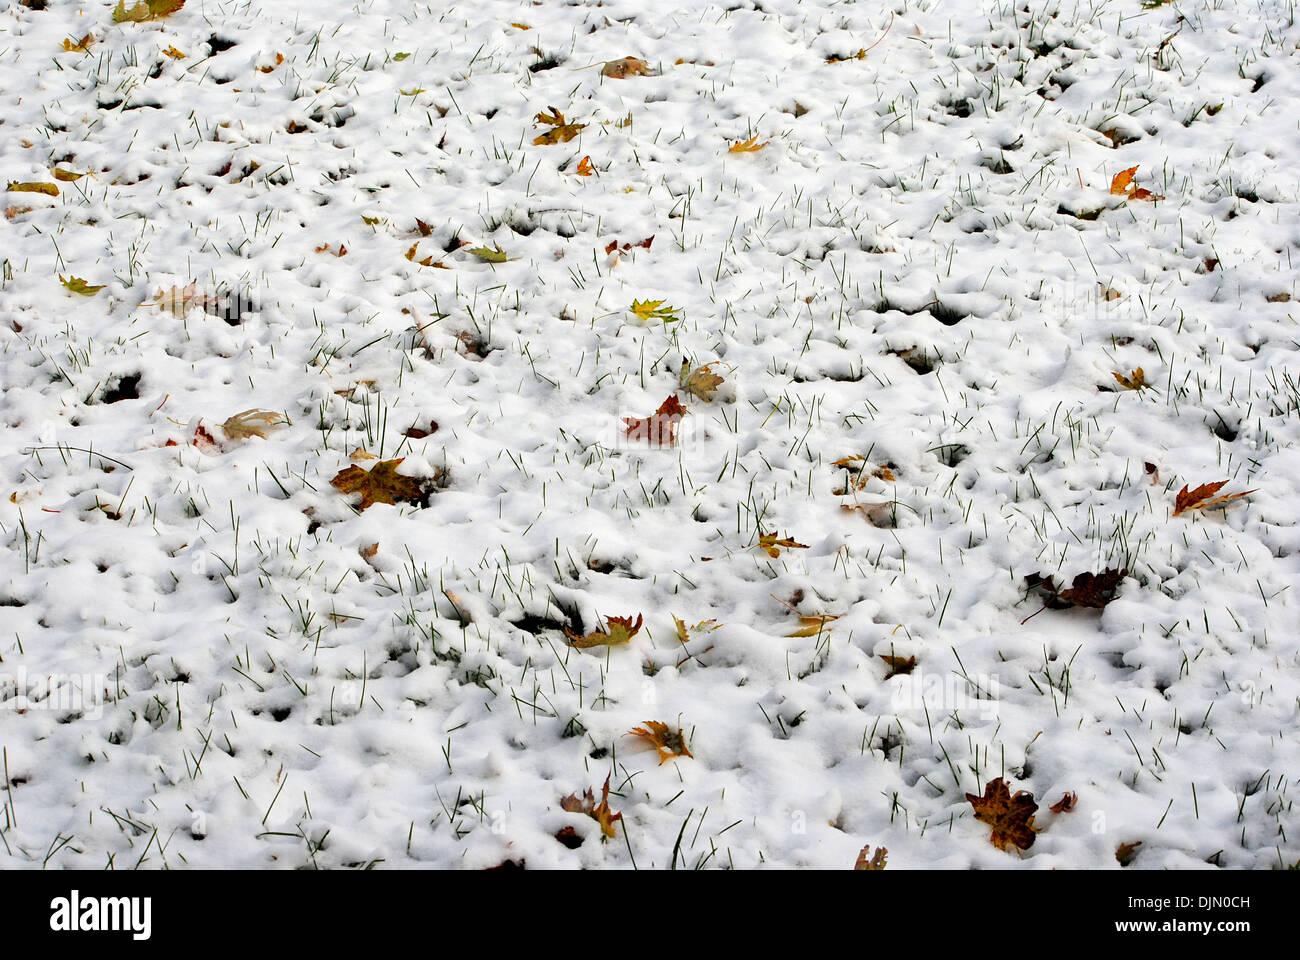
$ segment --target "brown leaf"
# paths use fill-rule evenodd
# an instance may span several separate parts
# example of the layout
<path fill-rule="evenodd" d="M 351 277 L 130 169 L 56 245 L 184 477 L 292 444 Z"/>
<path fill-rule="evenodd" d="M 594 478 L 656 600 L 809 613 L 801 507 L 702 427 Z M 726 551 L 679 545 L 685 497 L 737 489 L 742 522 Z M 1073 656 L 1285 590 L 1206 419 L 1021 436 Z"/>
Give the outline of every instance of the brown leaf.
<path fill-rule="evenodd" d="M 679 385 L 688 392 L 702 401 L 711 402 L 718 387 L 725 382 L 724 378 L 712 371 L 713 363 L 706 364 L 691 371 L 687 360 L 683 360 L 681 369 L 679 373 Z"/>
<path fill-rule="evenodd" d="M 1113 195 L 1124 196 L 1126 200 L 1149 201 L 1164 200 L 1163 196 L 1157 195 L 1147 190 L 1135 187 L 1133 183 L 1138 166 L 1135 166 L 1122 171 L 1113 177 L 1109 192 Z"/>
<path fill-rule="evenodd" d="M 1125 389 L 1135 391 L 1140 391 L 1145 388 L 1148 389 L 1155 389 L 1152 385 L 1146 381 L 1143 369 L 1140 366 L 1132 371 L 1131 375 L 1127 377 L 1117 371 L 1111 374 Z"/>
<path fill-rule="evenodd" d="M 1063 590 L 1055 583 L 1051 575 L 1030 574 L 1025 577 L 1026 588 L 1031 592 L 1036 590 L 1047 596 L 1044 607 L 1022 620 L 1022 624 L 1048 607 L 1061 608 L 1070 605 L 1097 608 L 1103 608 L 1114 599 L 1115 590 L 1127 573 L 1126 569 L 1108 568 L 1101 573 L 1081 573 L 1073 578 L 1071 587 Z"/>
<path fill-rule="evenodd" d="M 1136 841 L 1118 844 L 1115 853 L 1115 857 L 1122 867 L 1127 867 L 1136 858 L 1137 852 L 1137 848 L 1142 845 L 1142 841 Z"/>
<path fill-rule="evenodd" d="M 596 805 L 593 791 L 589 788 L 585 790 L 581 799 L 575 793 L 561 799 L 561 807 L 567 812 L 582 813 L 597 821 L 605 837 L 612 838 L 616 835 L 613 823 L 622 819 L 622 813 L 614 813 L 608 805 L 609 787 L 609 775 L 602 786 L 602 795 L 600 804 Z M 571 827 L 567 827 L 557 833 L 557 839 L 571 848 L 581 845 L 582 840 Z M 577 837 L 577 843 L 570 843 L 573 837 Z"/>
<path fill-rule="evenodd" d="M 1017 791 L 1013 797 L 1001 777 L 987 782 L 983 797 L 967 793 L 965 798 L 973 806 L 975 819 L 992 827 L 990 841 L 1001 850 L 1005 850 L 1009 844 L 1020 849 L 1027 849 L 1032 846 L 1035 838 L 1033 816 L 1038 807 L 1031 793 L 1027 791 Z"/>
<path fill-rule="evenodd" d="M 632 440 L 643 439 L 658 445 L 673 444 L 676 437 L 675 433 L 677 424 L 688 412 L 681 404 L 678 397 L 675 393 L 666 399 L 649 418 L 624 418 L 626 436 Z"/>
<path fill-rule="evenodd" d="M 376 503 L 393 504 L 400 502 L 420 504 L 424 495 L 424 483 L 418 478 L 398 474 L 395 469 L 402 463 L 404 458 L 379 461 L 368 472 L 355 464 L 339 472 L 331 481 L 331 485 L 345 494 L 359 493 L 361 498 L 358 509 L 363 511 Z"/>
<path fill-rule="evenodd" d="M 1077 802 L 1078 797 L 1076 792 L 1066 792 L 1059 801 L 1048 808 L 1053 812 L 1058 814 L 1073 810 Z"/>
<path fill-rule="evenodd" d="M 799 615 L 798 620 L 801 625 L 799 629 L 785 636 L 795 638 L 819 636 L 830 631 L 828 624 L 839 618 L 839 615 L 822 614 L 818 615 Z"/>
<path fill-rule="evenodd" d="M 875 854 L 869 856 L 870 850 L 870 843 L 861 849 L 854 866 L 854 871 L 863 870 L 874 871 L 885 870 L 887 863 L 887 849 L 882 846 L 876 850 Z"/>
<path fill-rule="evenodd" d="M 565 627 L 564 631 L 571 646 L 582 649 L 598 646 L 609 646 L 625 644 L 640 631 L 644 617 L 639 613 L 634 624 L 631 617 L 606 617 L 606 630 L 596 631 L 580 636 Z"/>
<path fill-rule="evenodd" d="M 552 129 L 536 137 L 533 142 L 536 145 L 550 145 L 573 140 L 587 124 L 568 123 L 565 119 L 564 115 L 554 107 L 548 107 L 549 113 L 538 113 L 535 118 L 535 123 L 552 126 Z"/>
<path fill-rule="evenodd" d="M 889 671 L 884 679 L 889 679 L 896 675 L 904 675 L 911 674 L 917 665 L 917 660 L 914 655 L 906 658 L 893 655 L 880 655 L 881 659 L 885 661 Z"/>
<path fill-rule="evenodd" d="M 616 60 L 606 62 L 601 71 L 602 76 L 617 79 L 624 79 L 630 76 L 647 76 L 651 75 L 649 64 L 644 60 L 629 56 Z"/>
<path fill-rule="evenodd" d="M 233 415 L 223 422 L 221 426 L 227 437 L 233 440 L 242 440 L 256 436 L 266 440 L 268 431 L 289 421 L 282 413 L 252 408 Z"/>
<path fill-rule="evenodd" d="M 1190 510 L 1202 510 L 1240 498 L 1256 491 L 1257 488 L 1238 493 L 1219 496 L 1214 496 L 1216 492 L 1230 481 L 1225 480 L 1201 485 L 1189 492 L 1186 483 L 1176 496 L 1175 509 L 1172 516 L 1178 516 Z"/>
<path fill-rule="evenodd" d="M 694 757 L 685 744 L 684 737 L 681 729 L 677 728 L 675 732 L 667 724 L 657 721 L 645 721 L 643 727 L 635 727 L 624 736 L 636 736 L 655 747 L 660 757 L 660 765 L 670 759 L 683 756 Z"/>

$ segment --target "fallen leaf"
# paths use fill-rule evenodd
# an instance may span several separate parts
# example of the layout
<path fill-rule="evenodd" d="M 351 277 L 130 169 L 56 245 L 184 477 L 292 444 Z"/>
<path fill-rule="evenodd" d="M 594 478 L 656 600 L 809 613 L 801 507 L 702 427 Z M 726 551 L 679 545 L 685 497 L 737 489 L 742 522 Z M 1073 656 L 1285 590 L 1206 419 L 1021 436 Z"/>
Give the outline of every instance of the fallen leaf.
<path fill-rule="evenodd" d="M 268 65 L 264 65 L 258 68 L 263 73 L 272 73 L 278 66 L 284 62 L 284 55 L 278 52 L 276 55 L 274 64 Z"/>
<path fill-rule="evenodd" d="M 1066 792 L 1057 803 L 1050 805 L 1051 812 L 1059 814 L 1065 812 L 1069 812 L 1073 810 L 1077 802 L 1078 797 L 1076 792 Z"/>
<path fill-rule="evenodd" d="M 828 632 L 830 628 L 826 625 L 839 618 L 839 615 L 822 614 L 820 615 L 799 615 L 798 620 L 801 626 L 797 630 L 784 636 L 792 638 L 815 637 Z"/>
<path fill-rule="evenodd" d="M 1122 867 L 1126 867 L 1136 858 L 1137 852 L 1137 848 L 1142 845 L 1142 841 L 1120 843 L 1117 847 L 1115 853 L 1115 857 Z"/>
<path fill-rule="evenodd" d="M 852 513 L 859 513 L 872 525 L 879 528 L 886 529 L 895 527 L 895 503 L 891 501 L 881 501 L 870 503 L 841 504 L 842 511 Z"/>
<path fill-rule="evenodd" d="M 431 255 L 422 259 L 417 259 L 418 241 L 405 252 L 405 259 L 423 266 L 435 266 L 434 258 Z"/>
<path fill-rule="evenodd" d="M 198 294 L 196 281 L 182 288 L 174 285 L 167 292 L 160 289 L 155 293 L 153 301 L 143 302 L 141 306 L 151 305 L 170 313 L 178 319 L 184 319 L 190 310 L 196 307 L 205 309 L 219 305 L 219 298 Z"/>
<path fill-rule="evenodd" d="M 396 62 L 401 62 L 408 58 L 411 55 L 410 52 L 398 52 L 393 55 L 392 59 Z"/>
<path fill-rule="evenodd" d="M 1140 391 L 1145 388 L 1148 389 L 1155 389 L 1151 384 L 1146 381 L 1143 369 L 1140 366 L 1132 371 L 1131 375 L 1127 377 L 1117 371 L 1111 374 L 1125 389 L 1135 391 Z"/>
<path fill-rule="evenodd" d="M 1257 488 L 1238 493 L 1219 496 L 1213 495 L 1230 481 L 1225 480 L 1201 485 L 1189 492 L 1186 483 L 1176 496 L 1175 509 L 1172 516 L 1178 516 L 1185 512 L 1198 509 L 1202 510 L 1244 497 L 1251 493 L 1256 492 Z"/>
<path fill-rule="evenodd" d="M 510 259 L 504 250 L 498 245 L 494 245 L 494 249 L 482 246 L 472 248 L 467 252 L 484 261 L 494 263 L 501 263 L 506 262 Z"/>
<path fill-rule="evenodd" d="M 1114 176 L 1110 188 L 1110 194 L 1124 196 L 1126 200 L 1149 201 L 1164 200 L 1164 197 L 1133 185 L 1138 165 L 1122 171 Z"/>
<path fill-rule="evenodd" d="M 676 427 L 681 418 L 689 412 L 680 404 L 679 397 L 675 394 L 666 399 L 649 418 L 622 418 L 625 425 L 625 435 L 632 440 L 646 440 L 656 445 L 674 444 L 676 436 Z"/>
<path fill-rule="evenodd" d="M 1001 777 L 987 782 L 983 797 L 967 793 L 965 798 L 973 806 L 975 819 L 992 827 L 990 840 L 998 849 L 1005 850 L 1009 844 L 1020 849 L 1027 849 L 1032 846 L 1035 838 L 1033 815 L 1038 808 L 1031 792 L 1018 790 L 1013 797 Z"/>
<path fill-rule="evenodd" d="M 885 870 L 887 863 L 887 849 L 882 846 L 876 850 L 875 854 L 869 856 L 870 850 L 870 844 L 863 847 L 857 857 L 854 867 L 854 871 L 863 870 L 874 871 Z"/>
<path fill-rule="evenodd" d="M 906 658 L 893 655 L 880 655 L 881 659 L 885 661 L 888 671 L 885 679 L 889 679 L 894 676 L 911 674 L 917 665 L 917 660 L 914 655 Z"/>
<path fill-rule="evenodd" d="M 711 402 L 719 386 L 725 382 L 723 377 L 712 372 L 713 363 L 703 365 L 692 371 L 687 360 L 683 360 L 681 369 L 679 373 L 679 385 L 689 393 L 704 402 Z"/>
<path fill-rule="evenodd" d="M 756 152 L 765 148 L 771 141 L 760 144 L 757 143 L 757 135 L 747 140 L 738 141 L 728 146 L 728 153 L 739 153 Z"/>
<path fill-rule="evenodd" d="M 1149 479 L 1150 485 L 1159 485 L 1160 479 L 1158 467 L 1154 463 L 1148 462 L 1144 462 L 1144 473 Z"/>
<path fill-rule="evenodd" d="M 571 646 L 582 649 L 598 646 L 611 646 L 625 644 L 640 631 L 643 621 L 642 615 L 638 614 L 634 624 L 631 617 L 606 617 L 606 630 L 596 631 L 580 636 L 565 627 L 564 632 Z"/>
<path fill-rule="evenodd" d="M 759 540 L 758 546 L 765 551 L 773 558 L 779 557 L 781 548 L 790 549 L 809 549 L 808 545 L 802 544 L 789 537 L 779 538 L 774 534 L 761 534 Z"/>
<path fill-rule="evenodd" d="M 51 196 L 59 196 L 59 190 L 56 184 L 47 182 L 15 182 L 9 182 L 6 192 L 23 192 L 38 193 Z"/>
<path fill-rule="evenodd" d="M 64 278 L 60 273 L 59 278 L 63 286 L 70 292 L 88 297 L 93 296 L 103 289 L 105 285 L 90 285 L 83 279 L 75 276 Z"/>
<path fill-rule="evenodd" d="M 601 71 L 602 76 L 617 79 L 624 79 L 630 76 L 646 76 L 651 75 L 649 64 L 644 60 L 629 56 L 616 60 L 606 62 Z"/>
<path fill-rule="evenodd" d="M 358 447 L 349 454 L 349 459 L 355 463 L 371 461 L 379 459 L 376 455 L 370 453 L 361 447 Z"/>
<path fill-rule="evenodd" d="M 655 319 L 661 319 L 666 323 L 680 319 L 676 308 L 669 306 L 663 306 L 665 300 L 638 300 L 634 299 L 629 310 L 645 322 Z"/>
<path fill-rule="evenodd" d="M 400 501 L 419 505 L 424 495 L 424 485 L 421 479 L 398 474 L 395 469 L 402 463 L 404 458 L 379 461 L 369 472 L 354 464 L 339 472 L 331 481 L 331 485 L 345 494 L 360 493 L 358 510 L 363 511 L 376 503 L 395 504 Z"/>
<path fill-rule="evenodd" d="M 624 736 L 635 736 L 654 746 L 660 756 L 660 765 L 670 759 L 683 756 L 694 758 L 686 745 L 681 728 L 675 731 L 666 724 L 658 721 L 644 721 L 644 726 L 634 728 Z"/>
<path fill-rule="evenodd" d="M 586 177 L 592 176 L 594 171 L 591 162 L 590 156 L 583 156 L 574 172 L 574 175 Z"/>
<path fill-rule="evenodd" d="M 57 181 L 70 182 L 76 181 L 87 175 L 84 174 L 62 169 L 56 167 L 52 170 L 52 174 Z"/>
<path fill-rule="evenodd" d="M 845 62 L 853 60 L 865 60 L 867 52 L 865 48 L 860 48 L 856 53 L 843 57 L 836 55 L 832 55 L 826 58 L 826 63 L 831 64 Z"/>
<path fill-rule="evenodd" d="M 534 138 L 534 145 L 551 145 L 563 142 L 567 142 L 575 138 L 586 125 L 567 122 L 563 114 L 554 107 L 548 107 L 550 113 L 538 113 L 534 119 L 537 124 L 552 126 L 554 128 Z"/>
<path fill-rule="evenodd" d="M 79 40 L 74 40 L 70 37 L 63 40 L 62 45 L 63 50 L 67 52 L 79 52 L 88 53 L 90 46 L 97 42 L 91 33 L 87 33 Z"/>
<path fill-rule="evenodd" d="M 288 423 L 288 419 L 282 413 L 254 408 L 250 408 L 233 415 L 223 422 L 221 426 L 227 437 L 233 440 L 244 440 L 255 436 L 264 439 L 268 439 L 268 431 Z"/>
<path fill-rule="evenodd" d="M 178 49 L 174 46 L 169 46 L 161 52 L 170 58 L 179 60 L 179 59 L 186 59 L 186 54 Z"/>
<path fill-rule="evenodd" d="M 608 838 L 613 838 L 616 834 L 613 823 L 622 819 L 622 813 L 614 813 L 608 805 L 609 787 L 609 775 L 607 777 L 602 788 L 601 804 L 596 805 L 593 791 L 588 787 L 581 799 L 575 794 L 571 794 L 560 801 L 561 806 L 566 812 L 581 813 L 590 817 L 600 825 L 603 835 Z M 568 847 L 571 843 L 559 837 L 567 830 L 572 831 L 570 826 L 557 833 L 557 838 Z M 572 846 L 581 845 L 580 836 L 577 843 Z M 572 834 L 576 837 L 576 830 Z"/>
<path fill-rule="evenodd" d="M 1063 590 L 1056 585 L 1052 577 L 1035 574 L 1026 575 L 1025 584 L 1030 591 L 1037 590 L 1047 595 L 1047 600 L 1042 608 L 1024 620 L 1021 624 L 1051 606 L 1059 608 L 1070 605 L 1102 609 L 1113 599 L 1117 586 L 1127 574 L 1127 569 L 1108 568 L 1100 574 L 1087 572 L 1081 573 L 1073 578 L 1071 587 Z"/>
<path fill-rule="evenodd" d="M 130 22 L 141 23 L 166 17 L 184 8 L 185 0 L 141 0 L 128 9 L 125 5 L 124 0 L 118 0 L 118 4 L 113 11 L 112 18 L 115 23 Z"/>
<path fill-rule="evenodd" d="M 688 628 L 685 622 L 673 615 L 673 619 L 676 627 L 676 634 L 679 642 L 686 646 L 691 640 L 691 631 L 711 631 L 719 629 L 721 625 L 716 620 L 711 619 L 700 622 Z"/>

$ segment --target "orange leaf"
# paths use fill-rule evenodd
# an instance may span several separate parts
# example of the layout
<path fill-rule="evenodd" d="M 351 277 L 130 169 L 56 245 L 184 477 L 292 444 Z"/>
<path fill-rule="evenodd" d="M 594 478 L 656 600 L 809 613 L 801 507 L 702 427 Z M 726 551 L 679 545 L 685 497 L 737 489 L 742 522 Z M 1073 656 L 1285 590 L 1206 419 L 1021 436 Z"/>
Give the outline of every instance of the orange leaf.
<path fill-rule="evenodd" d="M 622 813 L 613 813 L 608 804 L 609 786 L 609 775 L 602 786 L 602 797 L 599 806 L 595 802 L 593 791 L 589 788 L 585 790 L 581 799 L 575 793 L 561 799 L 560 804 L 565 811 L 585 814 L 598 822 L 605 837 L 612 838 L 616 835 L 613 823 L 622 819 Z M 556 837 L 569 846 L 568 837 L 561 839 L 558 833 Z M 580 840 L 572 846 L 580 845 Z"/>
<path fill-rule="evenodd" d="M 907 658 L 891 655 L 881 655 L 881 659 L 885 661 L 889 671 L 885 679 L 889 679 L 896 675 L 901 675 L 911 674 L 917 665 L 917 660 L 914 655 Z"/>
<path fill-rule="evenodd" d="M 869 856 L 870 850 L 869 844 L 862 848 L 855 862 L 854 870 L 877 871 L 885 869 L 887 862 L 887 849 L 882 846 L 876 850 L 875 854 Z"/>
<path fill-rule="evenodd" d="M 737 153 L 756 152 L 765 148 L 771 141 L 760 144 L 757 143 L 757 135 L 749 139 L 733 143 L 728 148 L 728 153 Z"/>
<path fill-rule="evenodd" d="M 630 76 L 647 76 L 651 73 L 649 64 L 644 60 L 629 56 L 616 60 L 606 62 L 601 71 L 602 76 L 617 79 L 624 79 Z"/>
<path fill-rule="evenodd" d="M 365 470 L 355 464 L 339 472 L 331 481 L 331 485 L 345 494 L 359 493 L 361 498 L 358 509 L 363 511 L 376 503 L 393 504 L 400 502 L 420 504 L 424 495 L 424 483 L 418 478 L 398 474 L 395 469 L 402 463 L 404 458 L 379 461 L 370 471 Z"/>
<path fill-rule="evenodd" d="M 643 727 L 637 727 L 624 735 L 638 737 L 655 747 L 660 757 L 661 765 L 669 759 L 682 756 L 694 757 L 686 746 L 680 727 L 674 732 L 668 725 L 657 721 L 645 721 Z"/>
<path fill-rule="evenodd" d="M 1077 802 L 1078 797 L 1076 792 L 1066 792 L 1059 801 L 1048 808 L 1053 812 L 1057 814 L 1073 810 Z"/>
<path fill-rule="evenodd" d="M 584 636 L 580 636 L 567 628 L 563 629 L 571 646 L 582 649 L 598 646 L 609 646 L 625 644 L 640 631 L 644 617 L 638 613 L 635 623 L 628 617 L 606 617 L 606 629 L 602 631 L 595 631 Z"/>
<path fill-rule="evenodd" d="M 795 549 L 809 549 L 808 545 L 801 544 L 789 537 L 779 538 L 774 534 L 764 534 L 760 536 L 758 546 L 767 552 L 770 557 L 775 558 L 780 556 L 780 548 Z"/>
<path fill-rule="evenodd" d="M 1001 850 L 1005 850 L 1008 844 L 1021 849 L 1027 849 L 1032 846 L 1035 838 L 1033 815 L 1038 808 L 1031 792 L 1019 790 L 1013 797 L 1002 778 L 997 778 L 987 783 L 983 797 L 967 793 L 965 798 L 973 806 L 975 819 L 992 827 L 990 841 Z"/>
<path fill-rule="evenodd" d="M 593 169 L 590 156 L 584 156 L 580 161 L 575 171 L 575 175 L 579 176 L 588 177 L 593 175 Z"/>
<path fill-rule="evenodd" d="M 677 424 L 688 411 L 681 405 L 678 396 L 674 394 L 666 399 L 649 418 L 623 418 L 627 437 L 634 440 L 644 439 L 659 445 L 675 443 L 675 432 Z"/>
<path fill-rule="evenodd" d="M 1240 498 L 1256 491 L 1257 488 L 1239 493 L 1217 496 L 1213 495 L 1230 481 L 1225 480 L 1201 485 L 1189 492 L 1186 483 L 1176 496 L 1175 509 L 1172 516 L 1178 516 L 1185 512 L 1198 509 L 1202 510 Z"/>

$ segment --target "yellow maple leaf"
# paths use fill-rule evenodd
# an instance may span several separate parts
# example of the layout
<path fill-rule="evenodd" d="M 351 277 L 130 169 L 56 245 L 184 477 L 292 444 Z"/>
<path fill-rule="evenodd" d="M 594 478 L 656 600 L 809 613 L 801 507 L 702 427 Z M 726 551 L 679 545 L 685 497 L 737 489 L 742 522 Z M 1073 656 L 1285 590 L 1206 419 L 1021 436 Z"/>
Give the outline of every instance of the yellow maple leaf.
<path fill-rule="evenodd" d="M 73 276 L 65 278 L 60 274 L 59 277 L 61 283 L 70 292 L 84 296 L 93 296 L 103 289 L 105 285 L 90 285 L 84 279 Z"/>
<path fill-rule="evenodd" d="M 178 49 L 173 44 L 162 51 L 162 53 L 170 58 L 179 60 L 180 59 L 186 59 L 186 54 Z"/>
<path fill-rule="evenodd" d="M 1126 390 L 1139 391 L 1145 388 L 1150 389 L 1154 389 L 1154 387 L 1146 381 L 1143 369 L 1139 367 L 1132 371 L 1131 375 L 1127 377 L 1117 371 L 1111 374 Z"/>
<path fill-rule="evenodd" d="M 728 147 L 728 153 L 739 153 L 756 152 L 765 148 L 771 141 L 760 144 L 757 143 L 757 135 L 747 140 L 737 141 Z"/>
<path fill-rule="evenodd" d="M 661 765 L 668 760 L 677 757 L 694 757 L 686 746 L 683 731 L 679 728 L 674 730 L 666 724 L 658 721 L 644 721 L 644 726 L 634 728 L 625 735 L 639 737 L 655 747 L 659 755 Z"/>
<path fill-rule="evenodd" d="M 680 319 L 677 309 L 671 305 L 664 307 L 665 300 L 638 300 L 634 299 L 631 306 L 630 311 L 644 321 L 648 322 L 655 319 L 659 319 L 665 322 L 672 322 Z"/>
<path fill-rule="evenodd" d="M 776 534 L 762 534 L 759 540 L 758 546 L 765 551 L 773 558 L 779 557 L 781 548 L 791 549 L 795 548 L 808 549 L 808 545 L 802 544 L 788 537 L 778 538 Z"/>
<path fill-rule="evenodd" d="M 62 47 L 65 52 L 77 52 L 88 53 L 90 48 L 96 41 L 92 34 L 87 33 L 79 40 L 75 40 L 70 37 L 64 39 L 62 43 Z"/>

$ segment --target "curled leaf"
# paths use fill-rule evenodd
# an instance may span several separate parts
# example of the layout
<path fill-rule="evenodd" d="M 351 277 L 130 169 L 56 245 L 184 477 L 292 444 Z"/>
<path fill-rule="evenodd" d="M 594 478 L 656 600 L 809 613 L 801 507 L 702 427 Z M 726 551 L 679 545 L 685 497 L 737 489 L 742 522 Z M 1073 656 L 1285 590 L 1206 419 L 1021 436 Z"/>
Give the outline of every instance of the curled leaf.
<path fill-rule="evenodd" d="M 858 855 L 853 870 L 880 871 L 886 868 L 888 851 L 883 846 L 877 849 L 874 855 L 870 855 L 870 844 L 863 847 Z"/>
<path fill-rule="evenodd" d="M 103 289 L 105 285 L 89 285 L 84 279 L 74 276 L 66 278 L 59 274 L 59 278 L 62 284 L 69 292 L 89 297 L 93 296 Z"/>
<path fill-rule="evenodd" d="M 779 538 L 774 534 L 762 534 L 757 545 L 773 558 L 779 557 L 781 548 L 792 549 L 809 549 L 808 545 L 802 544 L 789 537 Z"/>
<path fill-rule="evenodd" d="M 56 184 L 47 182 L 18 182 L 14 181 L 7 184 L 6 192 L 24 192 L 37 193 L 52 196 L 59 196 L 59 190 Z"/>
<path fill-rule="evenodd" d="M 622 819 L 622 813 L 614 813 L 608 805 L 609 787 L 609 775 L 602 786 L 601 804 L 596 804 L 593 792 L 590 788 L 586 789 L 581 799 L 575 793 L 561 799 L 560 803 L 565 812 L 581 813 L 590 817 L 598 823 L 605 837 L 612 838 L 616 835 L 613 823 Z M 566 828 L 556 835 L 566 846 L 575 847 L 581 844 L 581 840 L 571 828 Z M 566 830 L 571 832 L 562 837 Z"/>
<path fill-rule="evenodd" d="M 1143 369 L 1139 366 L 1127 377 L 1117 371 L 1111 374 L 1125 389 L 1136 391 L 1140 391 L 1143 389 L 1154 389 L 1154 387 L 1146 381 Z"/>
<path fill-rule="evenodd" d="M 644 60 L 629 56 L 623 58 L 606 62 L 603 66 L 601 72 L 602 76 L 615 79 L 624 79 L 630 76 L 647 76 L 651 74 L 649 64 Z"/>
<path fill-rule="evenodd" d="M 267 439 L 268 431 L 288 423 L 287 419 L 282 413 L 252 408 L 240 412 L 226 419 L 221 426 L 227 437 L 233 440 L 244 440 L 254 436 Z"/>
<path fill-rule="evenodd" d="M 1185 512 L 1193 510 L 1202 510 L 1244 497 L 1256 491 L 1255 489 L 1233 494 L 1213 496 L 1230 481 L 1225 480 L 1201 485 L 1189 491 L 1186 483 L 1177 494 L 1173 516 L 1178 516 Z"/>
<path fill-rule="evenodd" d="M 693 757 L 686 745 L 681 728 L 674 730 L 666 724 L 658 721 L 645 721 L 643 726 L 634 728 L 625 736 L 635 736 L 654 746 L 659 754 L 661 765 L 668 760 L 677 757 Z"/>

